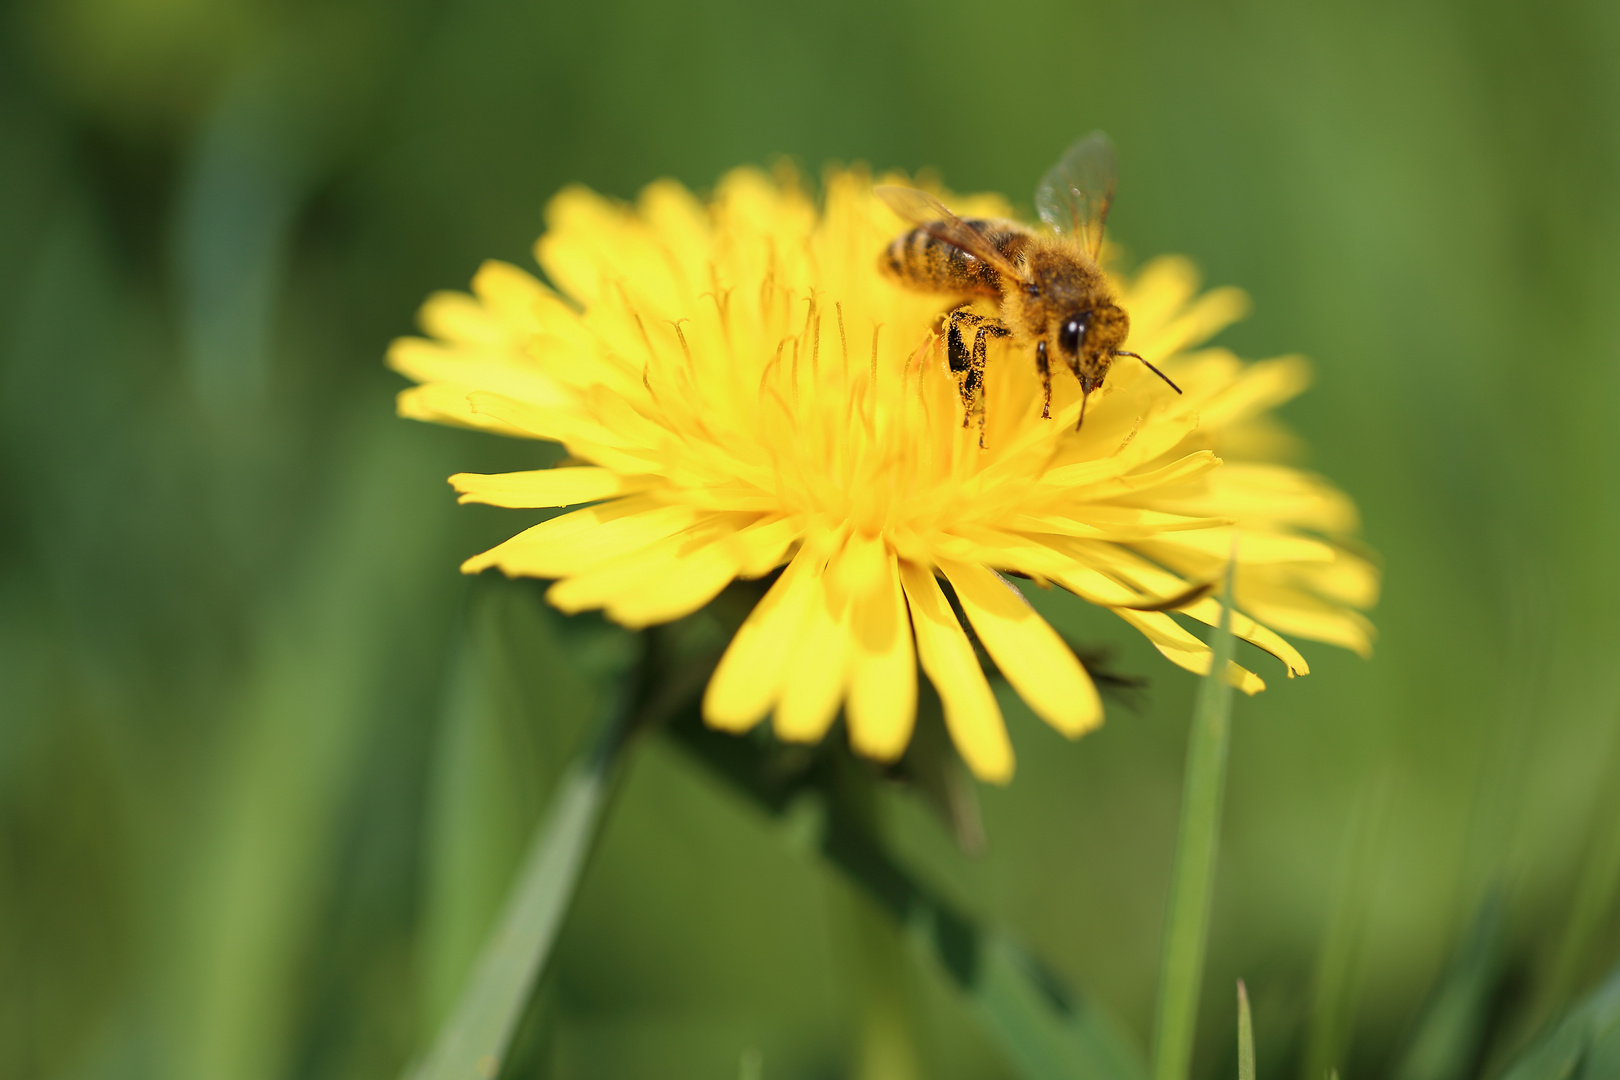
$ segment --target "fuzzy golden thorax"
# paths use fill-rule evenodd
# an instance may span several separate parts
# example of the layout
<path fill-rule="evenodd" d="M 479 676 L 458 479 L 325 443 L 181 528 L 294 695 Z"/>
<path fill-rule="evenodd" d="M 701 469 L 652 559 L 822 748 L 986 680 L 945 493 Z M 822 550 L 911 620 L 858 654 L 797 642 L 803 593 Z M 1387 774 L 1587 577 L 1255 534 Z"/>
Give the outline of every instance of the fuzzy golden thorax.
<path fill-rule="evenodd" d="M 1044 341 L 1058 364 L 1068 367 L 1088 393 L 1101 385 L 1116 351 L 1122 347 L 1129 333 L 1129 320 L 1100 269 L 1064 240 L 1032 243 L 1022 259 L 1023 281 L 1004 281 L 1003 309 L 1019 340 L 1035 342 Z"/>

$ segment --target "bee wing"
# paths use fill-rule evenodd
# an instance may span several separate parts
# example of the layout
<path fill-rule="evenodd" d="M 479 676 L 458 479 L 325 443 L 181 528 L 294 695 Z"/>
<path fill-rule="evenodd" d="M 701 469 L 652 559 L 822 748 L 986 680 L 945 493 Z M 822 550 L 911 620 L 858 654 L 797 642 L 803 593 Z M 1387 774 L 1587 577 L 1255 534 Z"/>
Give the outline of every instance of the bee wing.
<path fill-rule="evenodd" d="M 1013 280 L 1022 280 L 1024 276 L 1001 251 L 997 249 L 983 233 L 958 217 L 935 198 L 917 189 L 894 185 L 879 185 L 873 190 L 894 212 L 907 221 L 926 230 L 932 235 L 979 259 Z"/>
<path fill-rule="evenodd" d="M 1036 191 L 1035 202 L 1041 221 L 1059 233 L 1071 233 L 1080 239 L 1094 260 L 1101 249 L 1104 226 L 1115 190 L 1116 158 L 1111 140 L 1101 131 L 1094 131 L 1075 142 L 1044 176 Z"/>

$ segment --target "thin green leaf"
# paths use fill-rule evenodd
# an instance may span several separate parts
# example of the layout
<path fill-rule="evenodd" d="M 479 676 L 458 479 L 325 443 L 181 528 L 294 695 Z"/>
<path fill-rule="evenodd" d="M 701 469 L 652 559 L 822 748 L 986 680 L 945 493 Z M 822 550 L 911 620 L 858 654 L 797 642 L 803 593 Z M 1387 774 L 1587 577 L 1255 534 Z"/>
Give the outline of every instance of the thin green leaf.
<path fill-rule="evenodd" d="M 486 943 L 468 985 L 423 1062 L 406 1075 L 413 1080 L 492 1080 L 499 1072 L 515 1027 L 537 979 L 543 970 L 598 829 L 627 725 L 620 709 L 591 746 L 565 773 L 547 814 L 536 829 L 519 874 L 496 927 Z"/>
<path fill-rule="evenodd" d="M 1221 617 L 1212 639 L 1212 665 L 1200 689 L 1191 728 L 1177 845 L 1168 902 L 1152 1060 L 1154 1080 L 1185 1080 L 1190 1066 L 1205 951 L 1230 732 L 1231 690 L 1228 673 L 1234 648 L 1230 625 L 1234 559 L 1228 566 Z"/>
<path fill-rule="evenodd" d="M 1108 1017 L 1067 989 L 1050 970 L 1003 932 L 983 926 L 912 875 L 879 843 L 865 817 L 837 795 L 841 786 L 836 755 L 845 751 L 824 747 L 809 756 L 800 748 L 782 748 L 763 739 L 738 738 L 708 730 L 693 711 L 667 729 L 676 742 L 767 812 L 779 818 L 814 847 L 896 923 L 927 962 L 945 973 L 965 996 L 969 1006 L 1018 1071 L 1030 1080 L 1145 1080 L 1146 1069 L 1138 1053 Z"/>
<path fill-rule="evenodd" d="M 1146 1071 L 1139 1054 L 1106 1016 L 1081 1004 L 1025 950 L 1001 933 L 990 930 L 980 939 L 977 968 L 955 979 L 986 1028 L 992 1034 L 1019 1072 L 1028 1078 L 1105 1077 L 1115 1080 L 1145 1079 Z M 932 959 L 944 962 L 944 952 L 934 949 Z"/>
<path fill-rule="evenodd" d="M 1514 1062 L 1503 1074 L 1502 1080 L 1562 1080 L 1580 1074 L 1586 1080 L 1611 1080 L 1620 1075 L 1620 968 L 1616 968 L 1602 984 L 1569 1012 L 1561 1023 Z"/>
<path fill-rule="evenodd" d="M 1456 1080 L 1471 1073 L 1473 1064 L 1480 1058 L 1492 997 L 1500 979 L 1500 945 L 1501 905 L 1494 896 L 1486 899 L 1463 942 L 1449 960 L 1423 1011 L 1415 1033 L 1399 1057 L 1391 1075 L 1396 1080 Z"/>
<path fill-rule="evenodd" d="M 1588 965 L 1600 952 L 1598 947 L 1607 916 L 1615 910 L 1620 890 L 1620 787 L 1615 787 L 1599 797 L 1591 819 L 1592 824 L 1575 889 L 1563 927 L 1553 966 L 1536 1001 L 1537 1020 L 1544 1018 L 1554 1005 L 1565 1000 L 1588 971 Z M 1620 737 L 1612 738 L 1605 775 L 1620 775 Z"/>
<path fill-rule="evenodd" d="M 1238 1080 L 1256 1080 L 1255 1050 L 1251 1010 L 1249 1000 L 1244 982 L 1240 979 L 1237 983 L 1238 1013 Z"/>
<path fill-rule="evenodd" d="M 608 682 L 578 660 L 578 630 L 569 637 L 558 633 L 560 621 L 539 604 L 535 590 L 486 577 L 472 579 L 446 685 L 433 752 L 422 856 L 426 872 L 415 949 L 425 1030 L 434 1031 L 451 1013 L 510 892 L 538 820 L 599 709 L 599 689 Z"/>
<path fill-rule="evenodd" d="M 1390 772 L 1384 768 L 1360 785 L 1337 863 L 1326 927 L 1320 942 L 1310 1000 L 1302 1080 L 1323 1080 L 1343 1058 L 1352 1036 L 1361 993 L 1363 944 L 1377 881 L 1378 857 L 1393 785 Z"/>
<path fill-rule="evenodd" d="M 1605 1027 L 1599 1023 L 1591 1033 L 1591 1042 L 1583 1064 L 1583 1075 L 1586 1080 L 1617 1080 L 1620 1076 L 1620 1022 L 1611 1022 Z"/>

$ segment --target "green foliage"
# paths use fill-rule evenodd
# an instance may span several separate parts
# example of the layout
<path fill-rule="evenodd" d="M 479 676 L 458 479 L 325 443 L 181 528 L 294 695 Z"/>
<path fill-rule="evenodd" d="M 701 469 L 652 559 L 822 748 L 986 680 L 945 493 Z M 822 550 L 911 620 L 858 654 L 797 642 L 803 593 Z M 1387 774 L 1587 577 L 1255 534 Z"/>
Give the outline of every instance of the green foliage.
<path fill-rule="evenodd" d="M 1003 929 L 984 925 L 916 877 L 884 845 L 868 802 L 874 769 L 835 746 L 809 755 L 799 748 L 783 749 L 760 739 L 738 740 L 706 730 L 692 709 L 672 729 L 672 735 L 695 756 L 767 812 L 784 819 L 788 829 L 809 817 L 809 825 L 797 829 L 800 847 L 814 847 L 864 893 L 867 901 L 883 911 L 932 968 L 953 983 L 1006 1059 L 1028 1080 L 1067 1080 L 1096 1076 L 1145 1080 L 1147 1070 L 1138 1053 L 1098 1003 L 1083 1000 Z M 925 790 L 929 786 L 919 774 L 935 763 L 913 751 L 904 762 L 907 782 Z M 923 724 L 942 725 L 936 701 L 924 705 Z"/>
<path fill-rule="evenodd" d="M 1234 651 L 1230 603 L 1236 563 L 1227 566 L 1220 620 L 1211 639 L 1211 668 L 1202 683 L 1189 729 L 1187 758 L 1167 909 L 1152 1057 L 1154 1080 L 1186 1080 L 1192 1058 L 1198 1006 L 1207 946 L 1210 903 L 1213 892 L 1230 741 L 1232 688 L 1227 675 Z"/>
<path fill-rule="evenodd" d="M 1495 994 L 1500 989 L 1501 911 L 1495 896 L 1487 898 L 1468 932 L 1444 968 L 1420 1016 L 1413 1034 L 1391 1069 L 1393 1080 L 1459 1080 L 1472 1074 L 1477 1065 Z"/>
<path fill-rule="evenodd" d="M 1354 495 L 1388 571 L 1376 658 L 1306 646 L 1312 676 L 1272 682 L 1235 729 L 1190 1076 L 1233 1068 L 1229 988 L 1240 973 L 1252 992 L 1254 1049 L 1270 1075 L 1617 1076 L 1620 1065 L 1600 979 L 1620 950 L 1614 606 L 1620 595 L 1620 426 L 1612 423 L 1620 284 L 1620 25 L 1611 4 L 1368 5 L 1019 3 L 995 11 L 969 4 L 528 3 L 24 0 L 0 19 L 0 1077 L 183 1080 L 399 1077 L 454 1009 L 540 818 L 631 656 L 623 632 L 546 610 L 537 583 L 461 579 L 456 563 L 535 519 L 519 512 L 455 506 L 445 475 L 547 465 L 553 449 L 396 420 L 380 355 L 431 289 L 460 287 L 489 255 L 526 264 L 547 196 L 576 180 L 624 197 L 663 174 L 702 188 L 736 164 L 863 159 L 1021 198 L 1075 133 L 1104 127 L 1122 154 L 1114 231 L 1130 262 L 1175 250 L 1254 295 L 1256 316 L 1221 339 L 1243 355 L 1309 354 L 1318 384 L 1286 412 L 1318 468 Z M 867 812 L 888 859 L 940 905 L 982 928 L 980 982 L 959 981 L 934 943 L 823 857 L 816 810 L 769 814 L 667 734 L 644 739 L 629 760 L 529 1010 L 518 1020 L 507 1074 L 588 1077 L 1011 1076 L 1043 1047 L 1072 1047 L 1091 1013 L 1011 1004 L 1050 982 L 1117 1017 L 1126 1048 L 1150 1035 L 1185 744 L 1196 685 L 1104 613 L 1047 593 L 1031 598 L 1068 636 L 1149 685 L 1092 737 L 1066 744 L 1004 694 L 1020 770 L 1010 788 L 979 791 L 984 855 L 967 859 L 916 786 L 877 781 Z M 696 654 L 723 640 L 723 621 L 684 629 Z M 1489 949 L 1471 944 L 1488 897 L 1496 907 Z M 1037 1037 L 997 1040 L 1034 1015 Z"/>
<path fill-rule="evenodd" d="M 1620 1075 L 1620 971 L 1615 971 L 1602 985 L 1572 1008 L 1566 1018 L 1540 1042 L 1528 1051 L 1504 1073 L 1504 1080 L 1564 1080 L 1577 1075 L 1602 1080 Z"/>
<path fill-rule="evenodd" d="M 1240 979 L 1237 984 L 1238 1002 L 1238 1080 L 1256 1080 L 1256 1068 L 1252 1014 L 1246 988 Z"/>
<path fill-rule="evenodd" d="M 559 784 L 557 792 L 523 858 L 521 867 L 467 983 L 422 1064 L 409 1073 L 413 1080 L 490 1080 L 499 1073 L 522 1013 L 549 956 L 597 834 L 629 719 L 619 708 Z"/>

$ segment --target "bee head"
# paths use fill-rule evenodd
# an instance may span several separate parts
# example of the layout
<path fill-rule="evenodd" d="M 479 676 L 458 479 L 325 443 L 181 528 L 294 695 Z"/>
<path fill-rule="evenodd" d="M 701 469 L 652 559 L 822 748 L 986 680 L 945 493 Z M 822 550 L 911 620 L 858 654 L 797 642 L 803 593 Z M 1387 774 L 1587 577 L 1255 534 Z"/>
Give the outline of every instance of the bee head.
<path fill-rule="evenodd" d="M 1088 378 L 1095 383 L 1100 383 L 1116 351 L 1123 343 L 1128 331 L 1128 318 L 1123 310 L 1110 302 L 1089 309 L 1071 313 L 1059 319 L 1053 335 L 1060 355 L 1084 379 Z"/>
<path fill-rule="evenodd" d="M 1078 358 L 1084 344 L 1091 317 L 1091 311 L 1072 313 L 1060 322 L 1057 334 L 1057 346 L 1066 358 Z"/>

